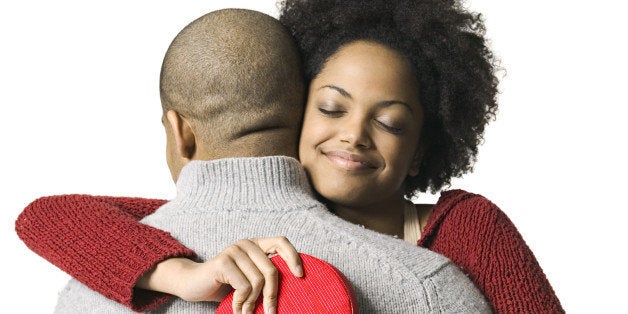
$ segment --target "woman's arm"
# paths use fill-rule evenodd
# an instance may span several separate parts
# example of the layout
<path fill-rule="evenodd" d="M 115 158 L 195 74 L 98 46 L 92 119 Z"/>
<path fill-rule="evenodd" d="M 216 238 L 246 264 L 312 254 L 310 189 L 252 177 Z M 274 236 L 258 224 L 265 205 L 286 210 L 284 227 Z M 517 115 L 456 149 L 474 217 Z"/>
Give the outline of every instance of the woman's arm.
<path fill-rule="evenodd" d="M 135 288 L 138 279 L 158 263 L 170 257 L 195 257 L 195 253 L 178 242 L 167 232 L 139 223 L 138 220 L 153 212 L 166 201 L 161 200 L 121 197 L 110 197 L 83 195 L 60 195 L 40 198 L 28 205 L 16 220 L 16 232 L 25 244 L 32 250 L 89 287 L 105 296 L 137 311 L 141 311 L 154 308 L 169 300 L 171 296 L 161 293 Z"/>
<path fill-rule="evenodd" d="M 419 243 L 430 249 L 446 256 L 464 269 L 488 299 L 497 313 L 564 313 L 562 306 L 550 284 L 533 254 L 510 219 L 495 205 L 484 197 L 464 192 L 468 195 L 460 195 L 459 201 L 438 217 L 433 218 L 441 221 L 427 225 L 425 238 Z"/>

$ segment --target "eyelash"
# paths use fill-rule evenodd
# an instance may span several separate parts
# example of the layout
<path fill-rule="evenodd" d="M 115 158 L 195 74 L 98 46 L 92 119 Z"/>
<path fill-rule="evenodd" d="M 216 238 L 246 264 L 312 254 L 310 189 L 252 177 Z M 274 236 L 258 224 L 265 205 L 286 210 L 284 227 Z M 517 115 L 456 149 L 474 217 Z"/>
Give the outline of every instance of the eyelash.
<path fill-rule="evenodd" d="M 318 108 L 319 112 L 323 114 L 324 115 L 334 117 L 342 115 L 344 112 L 345 111 L 337 110 L 327 110 L 323 108 Z"/>
<path fill-rule="evenodd" d="M 402 128 L 400 128 L 388 125 L 380 121 L 376 120 L 377 124 L 378 124 L 382 127 L 387 131 L 393 134 L 397 134 L 396 135 L 404 133 Z"/>
<path fill-rule="evenodd" d="M 401 128 L 395 127 L 387 124 L 378 120 L 375 120 L 378 125 L 385 129 L 389 133 L 397 135 L 403 133 L 403 129 Z M 345 111 L 337 110 L 327 110 L 323 108 L 318 108 L 319 112 L 324 115 L 327 116 L 334 117 L 338 117 L 345 113 L 343 112 Z"/>

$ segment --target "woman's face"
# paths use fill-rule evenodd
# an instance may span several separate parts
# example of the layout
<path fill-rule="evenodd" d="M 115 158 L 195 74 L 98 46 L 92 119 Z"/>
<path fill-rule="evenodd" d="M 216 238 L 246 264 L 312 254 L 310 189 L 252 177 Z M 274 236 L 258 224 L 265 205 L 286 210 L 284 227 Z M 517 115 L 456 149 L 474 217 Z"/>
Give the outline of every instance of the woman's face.
<path fill-rule="evenodd" d="M 314 188 L 324 197 L 337 205 L 350 207 L 383 204 L 403 196 L 403 181 L 409 175 L 417 175 L 419 138 L 423 119 L 423 111 L 419 102 L 418 83 L 407 60 L 395 51 L 376 43 L 365 41 L 356 41 L 344 46 L 331 56 L 310 85 L 299 149 L 299 157 L 310 176 Z"/>

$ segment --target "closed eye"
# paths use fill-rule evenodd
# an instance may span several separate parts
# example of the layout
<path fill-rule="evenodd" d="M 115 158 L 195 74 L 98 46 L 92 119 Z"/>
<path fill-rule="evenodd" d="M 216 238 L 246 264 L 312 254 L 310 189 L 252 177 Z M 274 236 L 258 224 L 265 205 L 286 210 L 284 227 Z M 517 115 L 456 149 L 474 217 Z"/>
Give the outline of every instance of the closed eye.
<path fill-rule="evenodd" d="M 404 130 L 401 128 L 387 124 L 381 121 L 377 120 L 375 120 L 378 125 L 388 132 L 394 134 L 402 134 Z"/>
<path fill-rule="evenodd" d="M 338 117 L 344 114 L 344 111 L 338 110 L 329 110 L 319 107 L 318 109 L 320 113 L 326 116 L 333 117 Z"/>

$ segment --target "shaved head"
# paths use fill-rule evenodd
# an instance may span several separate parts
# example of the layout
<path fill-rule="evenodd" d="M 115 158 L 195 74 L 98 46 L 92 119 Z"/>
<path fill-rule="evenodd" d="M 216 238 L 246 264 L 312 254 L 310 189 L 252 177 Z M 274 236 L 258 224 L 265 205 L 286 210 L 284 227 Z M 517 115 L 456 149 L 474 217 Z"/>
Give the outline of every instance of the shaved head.
<path fill-rule="evenodd" d="M 276 19 L 260 12 L 241 9 L 226 9 L 208 13 L 189 24 L 175 37 L 167 52 L 161 69 L 160 88 L 161 101 L 164 112 L 172 110 L 193 121 L 193 128 L 202 145 L 210 145 L 218 157 L 233 157 L 238 143 L 242 143 L 250 151 L 249 156 L 283 154 L 286 145 L 290 145 L 291 152 L 296 150 L 304 103 L 304 86 L 298 52 L 289 33 Z"/>

